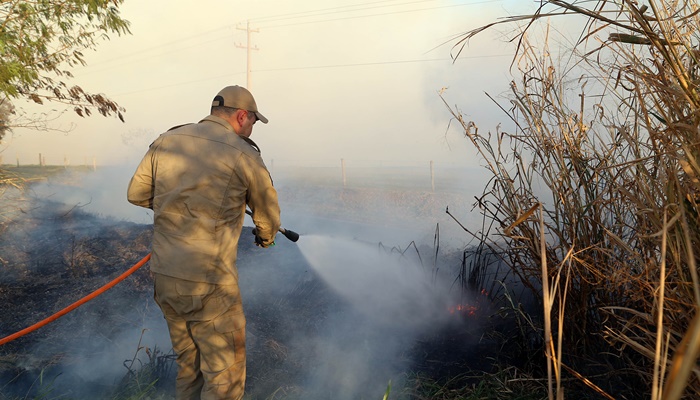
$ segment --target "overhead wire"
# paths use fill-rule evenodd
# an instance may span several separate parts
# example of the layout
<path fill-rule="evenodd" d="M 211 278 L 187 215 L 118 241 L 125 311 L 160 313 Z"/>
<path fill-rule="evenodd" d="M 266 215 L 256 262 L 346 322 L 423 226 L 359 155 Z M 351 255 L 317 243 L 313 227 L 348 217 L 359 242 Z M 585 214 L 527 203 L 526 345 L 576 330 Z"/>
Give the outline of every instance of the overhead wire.
<path fill-rule="evenodd" d="M 191 40 L 192 39 L 223 30 L 234 29 L 237 24 L 231 24 L 223 26 L 193 35 L 188 36 L 165 43 L 139 50 L 130 52 L 130 53 L 119 57 L 90 64 L 90 67 L 97 66 L 116 61 L 121 61 L 127 58 L 135 58 L 143 54 L 147 55 L 131 62 L 140 62 L 145 58 L 150 58 L 170 53 L 197 46 L 199 44 L 204 44 L 223 39 L 219 38 L 196 43 L 186 47 L 182 47 L 170 51 L 154 54 L 152 52 L 161 48 Z M 318 10 L 314 10 L 283 14 L 277 16 L 253 18 L 249 21 L 254 21 L 265 20 L 270 18 L 285 17 L 283 18 L 273 19 L 273 21 L 294 18 L 305 17 L 319 11 L 330 10 L 339 10 L 357 5 L 346 5 Z M 434 1 L 439 0 L 414 0 L 414 1 L 398 3 L 391 6 L 398 6 L 419 2 Z M 361 3 L 361 5 L 395 2 L 398 0 L 385 0 L 376 2 Z M 361 11 L 365 9 L 359 8 L 355 10 L 345 10 L 348 11 Z M 119 65 L 129 64 L 130 62 L 120 63 Z M 320 20 L 317 22 L 324 22 L 324 20 Z M 498 2 L 503 0 L 494 0 Z"/>
<path fill-rule="evenodd" d="M 438 0 L 419 0 L 405 1 L 401 3 L 396 3 L 397 0 L 386 0 L 353 5 L 349 5 L 313 10 L 297 12 L 266 17 L 252 18 L 249 20 L 259 22 L 272 22 L 300 18 L 305 18 L 313 16 L 327 15 L 345 12 L 350 12 L 361 11 L 378 8 L 394 7 L 418 3 L 440 1 Z M 364 5 L 373 5 L 369 7 L 351 9 L 351 8 Z M 378 5 L 383 3 L 394 3 L 396 4 Z"/>
<path fill-rule="evenodd" d="M 119 57 L 106 60 L 91 64 L 92 65 L 99 65 L 129 58 L 137 57 L 142 54 L 151 52 L 154 50 L 176 44 L 209 34 L 220 31 L 232 28 L 232 25 L 226 25 L 189 36 L 178 39 L 147 48 L 130 52 L 130 53 Z M 214 40 L 209 40 L 204 42 L 198 42 L 201 43 L 208 43 Z M 155 55 L 149 53 L 149 57 L 154 57 Z M 172 50 L 177 52 L 183 48 Z M 185 48 L 193 47 L 198 44 L 195 44 Z M 166 54 L 168 53 L 156 54 L 159 55 Z M 215 40 L 219 40 L 222 38 L 217 38 Z"/>
<path fill-rule="evenodd" d="M 209 76 L 205 78 L 183 82 L 169 84 L 156 87 L 152 87 L 148 88 L 114 94 L 113 97 L 122 96 L 126 96 L 156 90 L 174 87 L 184 86 L 192 84 L 221 79 L 226 78 L 237 75 L 242 75 L 246 73 L 246 71 L 241 71 L 239 72 L 233 72 L 225 74 L 214 76 Z"/>
<path fill-rule="evenodd" d="M 180 43 L 215 32 L 235 28 L 235 25 L 226 25 L 214 29 L 147 48 L 131 52 L 120 57 L 98 62 L 90 65 L 90 67 L 123 60 L 126 58 L 134 58 L 144 54 L 147 55 L 136 60 L 117 64 L 124 65 L 133 62 L 141 62 L 145 58 L 150 58 L 163 55 L 215 41 L 223 39 L 219 38 L 195 43 L 186 47 L 182 47 L 170 51 L 153 54 L 153 51 L 161 48 Z M 451 7 L 478 5 L 488 3 L 502 2 L 504 0 L 481 0 L 476 2 L 465 3 L 417 9 L 365 15 L 309 21 L 281 25 L 261 26 L 264 29 L 315 23 L 330 22 L 350 18 L 355 19 L 359 18 L 394 14 L 397 13 L 414 12 Z M 323 9 L 283 14 L 277 16 L 253 18 L 249 21 L 264 21 L 268 18 L 278 18 L 271 21 L 306 17 L 306 14 L 327 10 L 339 10 L 335 13 L 353 11 L 362 11 L 376 7 L 359 8 L 352 10 L 346 10 L 342 11 L 342 9 L 357 5 L 349 5 Z M 396 6 L 400 6 L 417 3 L 437 1 L 439 0 L 414 0 L 387 5 L 381 7 Z M 385 0 L 376 2 L 360 3 L 359 5 L 373 5 L 384 3 L 393 3 L 398 0 Z M 93 73 L 89 69 L 83 73 Z"/>
<path fill-rule="evenodd" d="M 389 0 L 384 0 L 305 11 L 274 15 L 267 17 L 252 18 L 248 21 L 269 22 L 275 22 L 328 15 L 371 10 L 381 8 L 398 7 L 436 1 L 440 0 L 413 0 L 409 1 Z M 504 0 L 479 0 L 481 1 L 405 10 L 393 10 L 388 12 L 357 15 L 335 18 L 318 19 L 311 21 L 303 21 L 294 23 L 262 26 L 258 28 L 265 29 L 276 28 L 317 23 L 330 22 L 341 20 L 363 18 L 405 13 L 466 6 L 472 6 L 490 3 L 502 2 Z M 399 64 L 442 61 L 451 60 L 450 58 L 435 58 L 431 59 L 402 60 L 310 66 L 288 67 L 264 69 L 255 69 L 251 72 L 265 72 L 295 70 L 333 68 Z M 119 66 L 127 65 L 136 61 L 143 62 L 143 59 L 171 53 L 223 39 L 219 37 L 203 42 L 199 42 L 172 50 L 155 54 L 148 57 L 142 57 L 138 60 L 127 61 L 101 69 L 84 71 L 83 75 L 104 71 Z M 186 37 L 160 45 L 138 51 L 129 55 L 128 58 L 160 48 L 183 42 L 215 32 L 234 28 L 234 25 L 226 25 L 195 35 Z M 181 86 L 199 82 L 228 77 L 245 73 L 244 71 L 230 73 L 220 76 L 201 79 L 127 92 L 113 95 L 114 96 L 122 96 L 171 87 Z M 506 54 L 484 55 L 466 57 L 462 57 L 467 59 L 482 58 L 489 58 L 511 56 Z M 100 65 L 110 61 L 105 61 L 95 65 Z"/>
<path fill-rule="evenodd" d="M 265 29 L 312 24 L 326 22 L 332 22 L 344 20 L 390 15 L 401 14 L 439 9 L 459 7 L 485 4 L 490 3 L 502 2 L 504 0 L 483 0 L 478 2 L 455 4 L 406 10 L 397 10 L 380 13 L 368 14 L 334 18 L 329 18 L 321 20 L 316 20 L 284 24 L 274 25 L 261 25 L 259 29 Z M 417 3 L 427 1 L 436 1 L 434 0 L 422 0 L 410 3 Z"/>
<path fill-rule="evenodd" d="M 420 59 L 410 60 L 385 61 L 379 62 L 353 63 L 312 66 L 296 67 L 289 67 L 265 69 L 258 69 L 252 71 L 254 72 L 268 72 L 277 71 L 294 70 L 317 69 L 333 68 L 350 67 L 369 66 L 382 65 L 403 64 L 427 62 L 448 61 L 452 61 L 452 58 L 443 57 L 445 58 Z M 488 58 L 511 57 L 511 54 L 499 54 L 495 55 L 467 56 L 461 58 L 467 59 L 482 58 Z"/>
<path fill-rule="evenodd" d="M 259 69 L 252 70 L 252 72 L 276 72 L 283 71 L 306 70 L 336 68 L 369 66 L 403 64 L 445 61 L 455 61 L 451 58 L 443 58 L 387 61 L 377 62 L 335 64 L 312 66 L 286 67 L 279 68 Z M 243 75 L 247 71 L 238 71 L 216 76 L 189 81 L 148 88 L 127 92 L 114 94 L 113 97 L 131 95 L 161 89 L 173 87 L 184 86 L 191 84 L 231 77 L 237 75 Z M 464 60 L 469 59 L 495 58 L 506 57 L 512 57 L 512 54 L 496 54 L 494 55 L 464 56 L 459 57 Z"/>
<path fill-rule="evenodd" d="M 144 58 L 148 59 L 182 51 L 183 50 L 202 46 L 202 45 L 210 43 L 227 39 L 226 37 L 218 37 L 216 38 L 182 47 L 167 51 L 161 52 L 156 54 L 152 54 L 148 57 L 143 57 L 136 60 L 123 60 L 123 58 L 118 59 L 114 59 L 111 61 L 117 61 L 116 63 L 112 62 L 109 66 L 99 69 L 92 69 L 92 68 L 80 73 L 83 75 L 87 75 L 101 72 L 109 70 L 118 67 L 135 63 L 136 62 L 143 62 Z M 110 61 L 106 61 L 94 64 L 100 66 Z M 131 56 L 128 56 L 124 58 L 131 58 Z M 122 60 L 124 62 L 117 62 Z"/>

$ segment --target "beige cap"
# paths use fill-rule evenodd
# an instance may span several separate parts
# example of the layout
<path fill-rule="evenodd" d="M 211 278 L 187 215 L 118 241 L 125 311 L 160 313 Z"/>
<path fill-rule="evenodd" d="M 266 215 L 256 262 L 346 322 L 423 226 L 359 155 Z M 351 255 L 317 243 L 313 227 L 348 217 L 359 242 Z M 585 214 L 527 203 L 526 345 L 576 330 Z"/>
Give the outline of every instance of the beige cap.
<path fill-rule="evenodd" d="M 217 94 L 212 103 L 212 107 L 221 106 L 246 110 L 254 112 L 258 120 L 265 124 L 268 123 L 268 119 L 266 118 L 258 111 L 256 103 L 251 93 L 245 88 L 235 85 L 237 86 L 228 86 L 224 88 Z"/>

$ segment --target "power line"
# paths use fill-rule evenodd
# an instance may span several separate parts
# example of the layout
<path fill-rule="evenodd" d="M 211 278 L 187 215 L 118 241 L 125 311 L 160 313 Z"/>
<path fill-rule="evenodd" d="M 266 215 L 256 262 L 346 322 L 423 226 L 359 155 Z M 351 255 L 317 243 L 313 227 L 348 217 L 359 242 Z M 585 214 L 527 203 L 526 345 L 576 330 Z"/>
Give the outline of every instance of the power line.
<path fill-rule="evenodd" d="M 92 66 L 99 66 L 103 64 L 112 63 L 116 61 L 124 61 L 125 58 L 134 58 L 145 53 L 150 53 L 154 50 L 191 40 L 192 39 L 223 30 L 234 29 L 235 25 L 226 25 L 196 34 L 188 36 L 155 46 L 131 52 L 128 54 L 120 57 L 102 61 L 89 65 Z M 385 0 L 383 1 L 365 3 L 315 10 L 284 14 L 275 16 L 255 18 L 250 20 L 266 20 L 275 21 L 293 18 L 288 16 L 321 12 L 319 11 L 336 10 L 351 7 L 355 7 L 363 5 L 385 3 L 395 2 L 398 0 Z M 199 45 L 223 39 L 220 37 L 206 41 L 195 43 L 186 47 L 182 47 L 172 50 L 155 54 L 149 54 L 148 57 L 153 57 L 167 54 Z M 417 1 L 405 2 L 392 5 L 397 6 L 419 2 L 434 1 L 437 0 L 419 0 Z M 361 11 L 369 8 L 359 8 L 355 10 L 345 10 L 348 11 Z M 287 16 L 287 18 L 277 18 Z M 126 64 L 122 62 L 118 65 Z M 491 0 L 494 1 L 503 1 L 501 0 Z M 322 19 L 318 22 L 324 22 Z"/>
<path fill-rule="evenodd" d="M 230 73 L 222 75 L 210 77 L 184 82 L 176 83 L 154 87 L 153 87 L 127 92 L 118 93 L 110 96 L 113 97 L 122 96 L 126 96 L 156 90 L 174 87 L 182 86 L 214 80 L 218 79 L 227 78 L 236 75 L 242 75 L 246 73 L 245 71 L 239 72 Z"/>
<path fill-rule="evenodd" d="M 402 64 L 427 62 L 448 61 L 454 61 L 450 58 L 435 58 L 433 59 L 399 60 L 393 61 L 339 64 L 295 67 L 264 69 L 252 70 L 252 72 L 270 72 L 300 70 L 308 70 L 334 68 L 361 67 L 366 66 Z M 242 75 L 247 73 L 242 71 L 222 75 L 166 85 L 127 92 L 119 93 L 112 95 L 114 97 L 131 95 L 156 90 L 187 85 L 202 82 L 230 77 L 236 75 Z M 501 57 L 512 57 L 512 54 L 496 54 L 498 55 L 476 56 L 468 56 L 460 57 L 460 59 L 498 58 Z"/>
<path fill-rule="evenodd" d="M 182 43 L 189 40 L 219 31 L 230 29 L 234 29 L 234 25 L 226 25 L 203 32 L 144 49 L 133 51 L 126 55 L 92 64 L 89 67 L 111 64 L 107 68 L 87 71 L 84 74 L 99 72 L 118 66 L 140 61 L 144 58 L 149 58 L 168 54 L 214 41 L 221 40 L 225 38 L 220 37 L 202 42 L 198 42 L 186 47 L 181 47 L 156 54 L 147 54 L 147 57 L 142 57 L 137 60 L 125 61 L 125 59 L 132 59 L 146 53 L 151 53 L 155 50 L 176 44 Z M 264 26 L 264 28 L 274 28 L 314 23 L 329 22 L 345 19 L 353 19 L 393 14 L 424 11 L 428 10 L 455 7 L 477 5 L 489 3 L 501 2 L 504 0 L 483 0 L 475 2 L 408 10 L 339 18 L 325 19 L 278 25 Z M 366 5 L 375 5 L 371 7 L 358 8 L 353 10 L 337 11 L 334 13 L 361 11 L 377 8 L 376 4 L 389 3 L 395 2 L 398 0 L 386 0 L 343 6 L 301 12 L 291 13 L 268 17 L 255 18 L 250 20 L 264 21 L 268 18 L 268 22 L 305 17 L 301 14 L 316 13 L 324 11 L 339 10 L 350 7 L 356 7 Z M 435 1 L 437 0 L 413 0 L 415 1 L 403 2 L 380 7 L 396 6 L 400 6 L 418 3 Z M 113 63 L 116 61 L 123 61 L 115 65 Z M 313 16 L 317 16 L 322 14 L 314 14 Z M 296 15 L 300 15 L 297 17 L 292 17 Z"/>
<path fill-rule="evenodd" d="M 385 0 L 300 12 L 290 13 L 267 17 L 258 18 L 253 20 L 272 22 L 318 16 L 369 10 L 373 9 L 411 5 L 418 3 L 431 2 L 437 0 L 421 0 L 405 1 L 397 3 L 398 0 Z M 197 42 L 189 46 L 174 49 L 156 54 L 152 54 L 152 50 L 183 42 L 215 32 L 233 28 L 233 25 L 227 25 L 146 49 L 139 50 L 121 58 L 100 62 L 95 65 L 99 65 L 137 56 L 148 52 L 150 57 L 159 56 L 223 39 L 220 37 L 202 42 Z M 407 10 L 394 11 L 382 13 L 368 14 L 329 19 L 329 18 L 312 21 L 308 21 L 279 25 L 272 25 L 265 28 L 273 28 L 314 23 L 328 22 L 347 19 L 353 19 L 412 12 L 417 12 L 438 9 L 467 6 L 472 6 L 489 3 L 501 2 L 504 0 L 482 0 L 474 2 Z M 290 70 L 316 69 L 398 64 L 452 60 L 447 58 L 431 59 L 408 60 L 342 64 L 253 70 L 253 72 L 266 72 Z M 120 94 L 126 95 L 175 86 L 221 78 L 239 74 L 234 73 L 216 77 L 168 85 Z M 101 72 L 116 67 L 139 61 L 139 63 L 142 59 L 123 62 L 117 64 L 111 63 L 109 67 L 92 71 L 87 71 L 83 74 Z M 459 57 L 464 59 L 501 57 L 510 55 L 490 55 L 483 56 Z"/>
<path fill-rule="evenodd" d="M 454 61 L 450 58 L 435 58 L 433 59 L 400 60 L 394 61 L 371 62 L 363 63 L 335 64 L 331 65 L 306 66 L 300 67 L 290 67 L 266 69 L 253 70 L 253 72 L 273 72 L 278 71 L 301 70 L 323 69 L 330 68 L 355 67 L 383 65 L 402 64 L 427 62 L 448 61 Z M 474 56 L 460 57 L 460 59 L 493 58 L 508 57 L 512 57 L 512 54 L 498 54 L 496 55 L 490 55 Z"/>
<path fill-rule="evenodd" d="M 99 65 L 115 61 L 119 61 L 125 58 L 132 58 L 144 53 L 150 52 L 153 50 L 169 46 L 175 44 L 179 44 L 185 41 L 212 33 L 232 28 L 231 24 L 210 30 L 165 43 L 144 49 L 131 52 L 127 55 L 99 62 L 91 65 Z M 223 39 L 220 37 L 218 38 L 203 42 L 199 42 L 184 48 L 189 48 L 197 45 Z M 183 48 L 182 48 L 163 53 L 157 55 L 167 54 L 171 52 L 177 51 Z"/>
<path fill-rule="evenodd" d="M 398 0 L 386 0 L 384 1 L 380 1 L 335 7 L 329 8 L 290 13 L 267 17 L 256 18 L 250 19 L 259 22 L 272 22 L 298 18 L 304 18 L 314 16 L 334 14 L 345 12 L 352 12 L 378 8 L 394 7 L 417 3 L 438 1 L 436 0 L 416 0 L 400 3 L 384 5 L 378 5 L 376 4 L 389 3 L 393 3 Z M 370 7 L 365 7 L 350 9 L 349 8 L 364 6 L 365 5 L 373 5 Z"/>
<path fill-rule="evenodd" d="M 330 18 L 318 20 L 275 25 L 262 25 L 260 29 L 266 29 L 301 25 L 335 21 L 353 19 L 372 17 L 388 15 L 399 14 L 432 10 L 457 7 L 479 5 L 491 3 L 501 2 L 504 0 L 485 0 L 476 2 L 447 5 L 407 10 L 384 12 L 385 13 L 366 14 L 353 16 L 334 18 Z M 435 1 L 433 0 L 423 0 L 421 1 L 410 2 L 413 3 L 417 3 L 427 1 Z M 327 13 L 331 15 L 336 13 Z M 407 5 L 411 3 L 403 3 Z M 359 10 L 351 10 L 355 12 Z M 359 11 L 365 10 L 364 8 Z M 323 13 L 318 15 L 324 15 Z"/>
<path fill-rule="evenodd" d="M 87 71 L 81 72 L 81 75 L 87 75 L 105 71 L 121 66 L 131 64 L 135 62 L 142 62 L 144 59 L 162 56 L 168 54 L 179 52 L 183 50 L 201 46 L 210 43 L 227 39 L 226 37 L 217 37 L 212 39 L 196 43 L 183 47 L 157 53 L 150 52 L 151 50 L 166 46 L 160 46 L 137 52 L 142 53 L 147 51 L 150 53 L 148 57 L 142 57 L 136 60 L 133 60 L 132 54 L 119 58 L 92 64 L 86 67 Z M 110 64 L 103 68 L 93 69 L 94 64 L 98 67 L 108 63 Z"/>

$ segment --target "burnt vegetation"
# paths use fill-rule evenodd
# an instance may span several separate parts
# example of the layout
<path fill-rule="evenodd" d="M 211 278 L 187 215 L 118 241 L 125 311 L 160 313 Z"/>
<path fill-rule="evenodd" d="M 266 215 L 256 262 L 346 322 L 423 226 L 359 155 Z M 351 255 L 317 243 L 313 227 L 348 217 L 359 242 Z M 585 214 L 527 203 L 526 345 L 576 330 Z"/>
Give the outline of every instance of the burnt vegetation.
<path fill-rule="evenodd" d="M 490 275 L 497 258 L 481 249 L 478 257 L 468 251 L 440 249 L 438 226 L 433 244 L 407 244 L 405 248 L 389 247 L 377 242 L 373 250 L 422 265 L 427 291 L 417 295 L 429 302 L 433 290 L 452 290 L 459 300 L 434 311 L 446 316 L 442 325 L 418 332 L 395 323 L 391 314 L 377 321 L 362 314 L 317 276 L 294 244 L 281 238 L 273 249 L 261 251 L 255 247 L 245 228 L 239 246 L 239 271 L 248 324 L 248 398 L 300 399 L 333 397 L 350 399 L 380 395 L 392 381 L 392 398 L 431 398 L 425 382 L 438 382 L 446 388 L 478 386 L 483 373 L 499 372 L 493 362 L 503 356 L 504 337 L 512 336 L 514 314 L 494 306 L 492 293 L 504 293 Z M 53 397 L 126 399 L 143 397 L 172 399 L 175 366 L 161 314 L 152 300 L 152 278 L 144 267 L 107 292 L 51 324 L 0 347 L 0 399 Z M 4 223 L 4 233 L 0 237 L 3 273 L 0 282 L 0 299 L 4 310 L 0 336 L 7 336 L 49 316 L 85 296 L 121 274 L 149 252 L 152 227 L 86 213 L 82 206 L 29 197 L 33 183 L 24 181 L 26 190 L 16 198 L 4 196 L 15 204 Z M 342 208 L 350 196 L 354 210 L 375 203 L 380 197 L 378 189 L 324 190 Z M 518 345 L 502 362 L 526 365 L 525 348 Z M 391 200 L 404 208 L 414 201 L 404 198 Z M 523 337 L 529 337 L 532 328 L 522 329 Z M 421 207 L 425 207 L 425 195 L 419 197 Z M 400 197 L 399 191 L 391 191 L 391 198 Z M 319 193 L 318 187 L 307 189 Z"/>

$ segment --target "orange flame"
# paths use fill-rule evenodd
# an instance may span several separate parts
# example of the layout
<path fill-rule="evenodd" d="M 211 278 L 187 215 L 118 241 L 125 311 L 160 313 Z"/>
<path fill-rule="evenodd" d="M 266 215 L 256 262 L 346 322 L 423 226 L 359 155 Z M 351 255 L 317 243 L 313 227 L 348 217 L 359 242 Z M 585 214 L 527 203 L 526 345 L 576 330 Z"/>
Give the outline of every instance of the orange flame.
<path fill-rule="evenodd" d="M 479 309 L 479 299 L 476 300 L 476 305 L 468 304 L 458 304 L 454 306 L 448 307 L 448 311 L 452 314 L 460 314 L 465 316 L 474 317 L 477 313 Z M 488 292 L 485 288 L 480 291 L 480 295 L 488 297 Z"/>
<path fill-rule="evenodd" d="M 478 307 L 473 305 L 465 304 L 458 304 L 458 305 L 450 307 L 449 306 L 449 310 L 450 314 L 460 314 L 468 316 L 475 316 L 477 311 L 478 311 Z"/>

